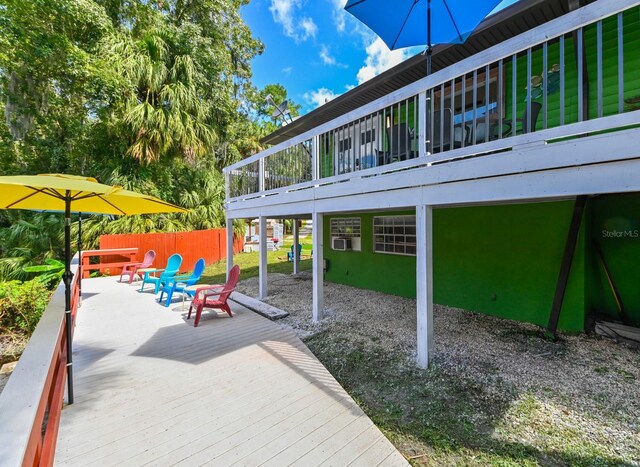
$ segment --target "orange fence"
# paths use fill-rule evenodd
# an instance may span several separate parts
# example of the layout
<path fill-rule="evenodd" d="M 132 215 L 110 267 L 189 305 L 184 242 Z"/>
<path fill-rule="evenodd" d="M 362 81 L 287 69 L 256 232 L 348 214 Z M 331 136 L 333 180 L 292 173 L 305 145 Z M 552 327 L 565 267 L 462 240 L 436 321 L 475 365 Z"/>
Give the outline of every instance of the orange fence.
<path fill-rule="evenodd" d="M 179 253 L 183 259 L 181 270 L 186 271 L 192 270 L 198 258 L 204 258 L 206 264 L 211 264 L 226 258 L 226 228 L 173 233 L 122 234 L 112 235 L 101 235 L 100 240 L 100 249 L 138 248 L 137 261 L 141 261 L 148 250 L 153 249 L 156 253 L 155 266 L 162 267 L 171 254 Z M 234 253 L 242 252 L 244 244 L 243 239 L 236 236 L 234 240 Z M 117 257 L 102 257 L 102 263 L 115 263 L 122 260 Z M 120 274 L 121 268 L 112 266 L 107 274 L 114 275 Z"/>

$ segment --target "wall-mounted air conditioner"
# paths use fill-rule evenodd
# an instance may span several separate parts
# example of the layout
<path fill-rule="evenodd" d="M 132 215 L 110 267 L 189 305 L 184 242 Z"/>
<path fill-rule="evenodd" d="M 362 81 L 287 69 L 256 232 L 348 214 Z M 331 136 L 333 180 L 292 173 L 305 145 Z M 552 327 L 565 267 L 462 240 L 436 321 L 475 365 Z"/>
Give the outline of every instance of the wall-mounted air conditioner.
<path fill-rule="evenodd" d="M 350 238 L 333 238 L 332 245 L 332 249 L 335 250 L 339 250 L 344 251 L 353 249 L 352 248 L 352 243 Z"/>

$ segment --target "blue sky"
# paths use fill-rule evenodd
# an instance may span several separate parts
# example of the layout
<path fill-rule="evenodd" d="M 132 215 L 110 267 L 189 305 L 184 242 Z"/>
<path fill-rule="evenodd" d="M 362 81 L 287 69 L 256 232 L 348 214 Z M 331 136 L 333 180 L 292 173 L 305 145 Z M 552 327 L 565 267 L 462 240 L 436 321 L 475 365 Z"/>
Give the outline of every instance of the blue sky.
<path fill-rule="evenodd" d="M 301 105 L 303 114 L 410 57 L 420 50 L 408 49 L 392 51 L 365 26 L 342 9 L 347 0 L 251 0 L 240 12 L 255 36 L 265 43 L 265 52 L 253 60 L 253 83 L 261 88 L 270 83 L 281 83 L 287 90 L 290 98 Z M 502 8 L 518 0 L 504 0 L 497 9 Z"/>

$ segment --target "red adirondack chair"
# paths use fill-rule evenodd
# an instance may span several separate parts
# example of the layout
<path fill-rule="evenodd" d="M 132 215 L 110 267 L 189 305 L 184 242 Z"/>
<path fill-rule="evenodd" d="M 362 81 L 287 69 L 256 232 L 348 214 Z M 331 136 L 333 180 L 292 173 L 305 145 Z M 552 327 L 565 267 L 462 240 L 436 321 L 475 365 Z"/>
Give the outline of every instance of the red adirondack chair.
<path fill-rule="evenodd" d="M 188 314 L 187 319 L 190 319 L 193 307 L 196 310 L 194 327 L 198 326 L 203 308 L 221 309 L 227 313 L 230 317 L 234 317 L 227 302 L 230 295 L 237 285 L 240 275 L 240 267 L 236 264 L 231 270 L 226 284 L 222 285 L 215 285 L 198 288 L 195 293 L 194 299 L 191 303 Z"/>
<path fill-rule="evenodd" d="M 142 262 L 131 263 L 124 265 L 121 274 L 120 278 L 120 282 L 124 281 L 123 280 L 123 276 L 129 276 L 128 284 L 131 284 L 133 280 L 137 273 L 137 270 L 151 267 L 154 261 L 157 253 L 153 250 L 148 250 L 145 254 L 144 258 Z"/>

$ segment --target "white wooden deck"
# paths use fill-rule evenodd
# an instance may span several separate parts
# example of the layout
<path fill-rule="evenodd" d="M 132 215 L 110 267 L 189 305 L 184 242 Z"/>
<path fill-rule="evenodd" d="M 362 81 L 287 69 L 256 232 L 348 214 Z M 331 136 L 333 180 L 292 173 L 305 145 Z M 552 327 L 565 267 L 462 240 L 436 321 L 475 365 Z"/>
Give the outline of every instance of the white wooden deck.
<path fill-rule="evenodd" d="M 83 280 L 83 306 L 79 311 L 74 345 L 75 391 L 76 403 L 63 409 L 56 455 L 57 465 L 198 465 L 343 466 L 408 465 L 403 457 L 382 434 L 322 365 L 292 332 L 239 306 L 234 306 L 235 318 L 205 312 L 199 328 L 195 328 L 178 301 L 166 308 L 156 303 L 151 293 L 138 293 L 137 288 L 116 282 L 115 278 Z"/>

